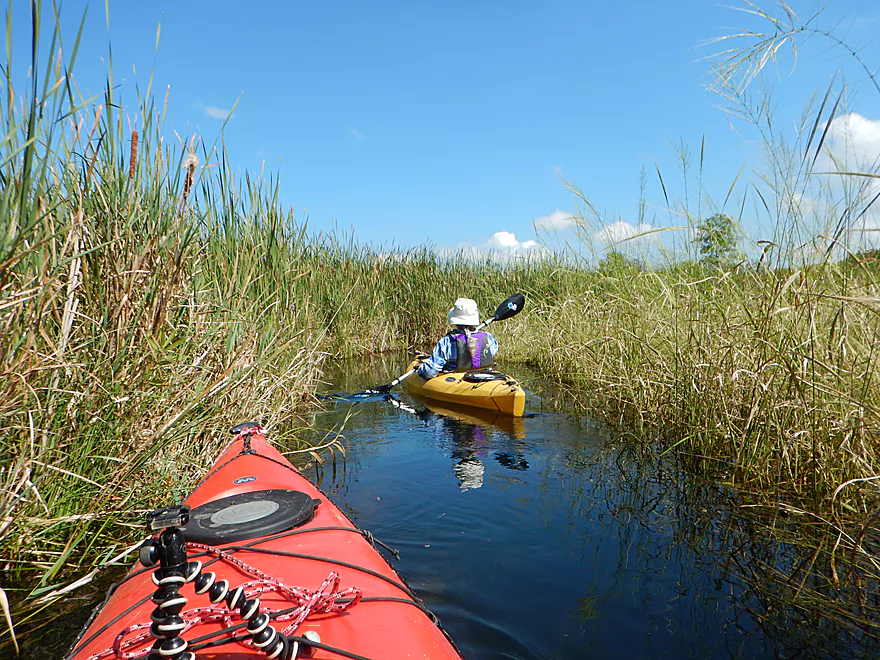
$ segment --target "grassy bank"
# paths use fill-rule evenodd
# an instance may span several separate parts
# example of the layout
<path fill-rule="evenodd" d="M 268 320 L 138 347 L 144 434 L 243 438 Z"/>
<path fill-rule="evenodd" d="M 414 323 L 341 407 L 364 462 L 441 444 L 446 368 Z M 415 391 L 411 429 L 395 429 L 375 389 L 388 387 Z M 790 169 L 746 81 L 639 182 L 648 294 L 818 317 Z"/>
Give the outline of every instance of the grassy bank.
<path fill-rule="evenodd" d="M 585 291 L 556 305 L 538 303 L 528 319 L 528 339 L 517 343 L 515 351 L 549 375 L 577 388 L 583 406 L 644 440 L 678 452 L 695 468 L 721 477 L 742 488 L 817 511 L 865 515 L 871 510 L 876 489 L 872 479 L 878 471 L 880 388 L 876 357 L 878 336 L 877 287 L 871 268 L 846 263 L 808 269 L 759 272 L 746 268 L 712 272 L 695 266 L 651 270 L 623 264 L 618 271 L 588 276 Z"/>
<path fill-rule="evenodd" d="M 515 352 L 550 377 L 571 386 L 584 410 L 600 417 L 649 448 L 673 453 L 690 469 L 737 488 L 743 513 L 755 524 L 756 533 L 790 543 L 800 557 L 796 568 L 780 571 L 770 559 L 765 577 L 787 609 L 842 617 L 857 635 L 878 636 L 877 595 L 880 590 L 880 566 L 876 559 L 880 456 L 880 379 L 877 369 L 880 334 L 880 270 L 877 259 L 877 162 L 857 160 L 861 146 L 847 132 L 846 100 L 853 92 L 839 75 L 807 105 L 792 129 L 782 130 L 773 109 L 773 75 L 765 77 L 761 91 L 753 94 L 750 86 L 783 47 L 817 36 L 842 50 L 871 94 L 880 90 L 876 77 L 858 54 L 811 18 L 804 24 L 783 2 L 776 17 L 751 4 L 748 10 L 766 29 L 742 30 L 716 63 L 716 86 L 738 129 L 749 132 L 765 147 L 765 163 L 753 176 L 737 175 L 722 200 L 714 200 L 703 186 L 706 146 L 704 139 L 698 160 L 683 150 L 680 154 L 684 194 L 676 198 L 669 178 L 657 170 L 662 194 L 655 206 L 669 211 L 670 227 L 651 227 L 664 235 L 630 236 L 582 269 L 582 289 L 555 303 L 538 302 L 528 317 L 515 321 L 528 328 L 528 341 L 516 341 Z M 574 188 L 583 210 L 577 219 L 583 252 L 591 251 L 590 239 L 617 219 L 601 217 L 588 196 Z M 758 223 L 758 235 L 746 236 L 739 224 L 747 219 Z M 633 244 L 653 249 L 647 259 Z M 640 213 L 650 206 L 643 191 Z"/>
<path fill-rule="evenodd" d="M 783 501 L 821 515 L 861 519 L 875 509 L 880 461 L 880 382 L 877 367 L 880 332 L 880 269 L 877 258 L 878 168 L 865 144 L 856 144 L 845 102 L 856 94 L 839 70 L 788 128 L 772 113 L 778 71 L 763 72 L 788 48 L 794 50 L 819 37 L 838 49 L 870 94 L 880 93 L 880 83 L 857 51 L 821 26 L 821 12 L 803 21 L 783 2 L 775 16 L 750 3 L 744 11 L 754 23 L 717 40 L 720 54 L 712 59 L 713 85 L 736 128 L 764 146 L 764 163 L 753 172 L 740 171 L 718 200 L 704 186 L 709 165 L 705 137 L 697 158 L 682 145 L 676 154 L 682 169 L 678 197 L 671 177 L 657 170 L 660 199 L 646 200 L 644 176 L 638 224 L 650 229 L 640 236 L 633 232 L 581 269 L 583 287 L 560 302 L 543 302 L 527 319 L 530 340 L 517 344 L 516 353 L 582 392 L 583 405 L 645 441 L 679 453 L 692 467 L 724 478 L 767 502 Z M 593 250 L 592 240 L 617 219 L 603 217 L 586 193 L 571 187 L 583 211 L 576 219 L 582 254 Z M 670 221 L 643 225 L 649 207 L 663 209 Z"/>

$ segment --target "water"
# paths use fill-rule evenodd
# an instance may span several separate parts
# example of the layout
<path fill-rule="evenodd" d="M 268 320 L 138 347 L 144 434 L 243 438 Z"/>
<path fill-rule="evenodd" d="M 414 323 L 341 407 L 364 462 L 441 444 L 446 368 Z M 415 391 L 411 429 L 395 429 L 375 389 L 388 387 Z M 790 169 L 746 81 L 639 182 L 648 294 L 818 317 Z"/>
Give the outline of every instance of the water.
<path fill-rule="evenodd" d="M 774 645 L 742 603 L 750 598 L 724 561 L 729 539 L 711 524 L 717 507 L 728 507 L 728 495 L 709 484 L 699 484 L 670 465 L 649 460 L 587 420 L 554 411 L 518 420 L 444 407 L 403 394 L 390 401 L 339 402 L 333 411 L 317 416 L 316 425 L 326 429 L 343 424 L 349 448 L 345 469 L 316 471 L 314 479 L 356 522 L 402 553 L 396 568 L 441 620 L 465 658 L 692 658 L 775 657 Z M 350 378 L 339 383 L 354 389 L 375 383 Z"/>

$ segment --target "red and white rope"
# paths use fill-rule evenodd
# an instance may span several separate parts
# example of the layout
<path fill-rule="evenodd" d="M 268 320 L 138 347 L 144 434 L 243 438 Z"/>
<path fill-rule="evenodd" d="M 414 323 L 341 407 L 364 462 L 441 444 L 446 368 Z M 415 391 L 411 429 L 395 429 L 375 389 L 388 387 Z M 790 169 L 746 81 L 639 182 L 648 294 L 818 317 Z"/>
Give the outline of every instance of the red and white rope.
<path fill-rule="evenodd" d="M 342 612 L 356 605 L 362 599 L 362 590 L 353 586 L 339 592 L 340 575 L 332 571 L 318 589 L 313 591 L 303 587 L 288 585 L 271 577 L 229 553 L 213 546 L 197 543 L 187 543 L 188 550 L 204 552 L 234 566 L 246 574 L 258 579 L 241 584 L 247 599 L 269 592 L 278 593 L 295 605 L 296 609 L 273 618 L 277 622 L 290 622 L 282 633 L 290 636 L 312 614 L 319 613 Z M 90 655 L 86 660 L 102 660 L 113 657 L 122 660 L 130 660 L 141 655 L 154 640 L 149 630 L 151 624 L 147 622 L 128 626 L 119 633 L 111 647 Z M 223 604 L 205 607 L 195 608 L 180 613 L 186 624 L 180 635 L 202 624 L 222 622 L 227 629 L 233 626 L 238 615 Z M 271 615 L 288 608 L 261 608 L 262 612 Z M 226 633 L 231 639 L 235 634 L 230 630 Z M 246 646 L 252 646 L 248 639 L 242 643 Z"/>

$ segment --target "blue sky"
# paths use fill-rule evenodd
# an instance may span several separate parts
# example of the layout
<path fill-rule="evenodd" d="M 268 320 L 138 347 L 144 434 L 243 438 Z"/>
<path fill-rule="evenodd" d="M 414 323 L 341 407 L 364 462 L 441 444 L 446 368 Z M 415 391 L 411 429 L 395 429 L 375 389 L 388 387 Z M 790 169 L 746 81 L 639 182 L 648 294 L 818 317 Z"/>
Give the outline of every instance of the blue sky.
<path fill-rule="evenodd" d="M 639 172 L 646 167 L 648 200 L 660 207 L 663 203 L 654 163 L 663 171 L 671 197 L 684 195 L 673 145 L 684 139 L 698 158 L 703 134 L 707 145 L 704 184 L 708 195 L 721 199 L 741 166 L 761 167 L 761 149 L 753 130 L 727 120 L 719 97 L 704 88 L 710 79 L 706 56 L 719 49 L 699 44 L 742 27 L 766 27 L 752 17 L 710 0 L 603 2 L 331 2 L 109 1 L 109 32 L 103 3 L 92 3 L 75 74 L 81 86 L 99 92 L 106 70 L 108 44 L 112 44 L 115 76 L 124 100 L 134 109 L 136 84 L 145 87 L 152 69 L 157 93 L 171 86 L 167 132 L 214 141 L 227 111 L 239 102 L 224 132 L 233 165 L 240 170 L 275 172 L 280 175 L 282 200 L 315 230 L 352 229 L 357 239 L 377 245 L 407 247 L 428 242 L 438 247 L 485 246 L 498 231 L 514 234 L 518 245 L 536 239 L 533 221 L 556 212 L 574 212 L 577 204 L 562 180 L 578 185 L 611 221 L 638 223 Z M 854 84 L 864 77 L 850 59 L 819 38 L 804 46 L 794 76 L 787 58 L 777 81 L 776 110 L 783 126 L 793 122 L 815 90 L 825 90 L 832 74 L 842 67 Z M 820 22 L 858 48 L 869 65 L 880 68 L 880 4 L 874 0 L 832 0 Z M 880 93 L 867 89 L 849 97 L 849 108 L 870 121 L 880 120 Z M 13 39 L 16 52 L 29 44 L 27 2 L 13 0 Z M 85 3 L 67 0 L 62 11 L 67 32 L 74 32 Z M 803 19 L 825 3 L 792 0 L 791 6 Z M 650 209 L 645 219 L 656 226 L 672 222 L 668 214 Z M 753 235 L 764 229 L 744 217 Z"/>

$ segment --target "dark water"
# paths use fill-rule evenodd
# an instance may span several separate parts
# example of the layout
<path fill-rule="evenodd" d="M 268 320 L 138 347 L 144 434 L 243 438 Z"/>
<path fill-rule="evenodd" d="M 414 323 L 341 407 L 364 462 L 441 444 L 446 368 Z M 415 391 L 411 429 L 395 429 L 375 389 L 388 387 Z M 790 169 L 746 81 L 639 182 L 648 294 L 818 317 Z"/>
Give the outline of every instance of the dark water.
<path fill-rule="evenodd" d="M 345 469 L 316 471 L 316 481 L 357 523 L 402 552 L 396 567 L 439 618 L 466 658 L 690 658 L 775 657 L 774 645 L 741 603 L 747 596 L 726 565 L 729 539 L 711 524 L 717 507 L 728 507 L 728 496 L 710 485 L 696 483 L 669 465 L 649 460 L 586 420 L 558 412 L 542 412 L 543 402 L 531 399 L 534 416 L 519 420 L 439 407 L 401 392 L 394 401 L 339 402 L 333 411 L 318 416 L 315 423 L 326 430 L 344 424 L 343 433 L 350 447 Z M 350 374 L 333 385 L 338 389 L 353 390 L 376 383 Z"/>
<path fill-rule="evenodd" d="M 396 568 L 437 615 L 466 658 L 805 658 L 880 657 L 880 648 L 851 623 L 841 602 L 856 598 L 822 579 L 820 553 L 778 541 L 782 526 L 769 535 L 765 524 L 745 517 L 737 494 L 724 486 L 717 475 L 701 479 L 678 468 L 673 460 L 639 448 L 587 419 L 559 411 L 559 398 L 532 396 L 526 406 L 533 416 L 520 420 L 446 408 L 407 394 L 402 386 L 391 400 L 341 401 L 315 419 L 317 429 L 341 428 L 349 448 L 346 465 L 312 467 L 313 478 L 359 525 L 402 552 Z M 348 392 L 391 380 L 405 360 L 356 369 L 352 364 L 335 376 L 330 390 Z"/>
<path fill-rule="evenodd" d="M 639 448 L 589 420 L 565 412 L 565 399 L 547 393 L 545 384 L 525 381 L 529 388 L 547 394 L 527 401 L 531 417 L 515 420 L 470 410 L 443 408 L 397 390 L 392 398 L 328 401 L 328 410 L 314 415 L 315 439 L 341 432 L 347 456 L 302 468 L 357 524 L 401 552 L 394 566 L 434 612 L 466 658 L 574 659 L 585 658 L 800 658 L 880 657 L 880 647 L 853 625 L 841 602 L 857 600 L 840 586 L 830 589 L 820 569 L 799 573 L 796 568 L 821 564 L 812 548 L 780 543 L 778 527 L 773 534 L 744 515 L 736 493 L 722 486 L 719 477 L 699 478 L 678 468 L 673 460 Z M 44 615 L 51 620 L 25 639 L 25 657 L 61 657 L 105 587 L 78 594 L 82 606 Z M 350 392 L 392 380 L 407 362 L 402 358 L 379 363 L 350 365 L 330 376 L 327 391 Z M 0 655 L 10 657 L 8 645 Z"/>

